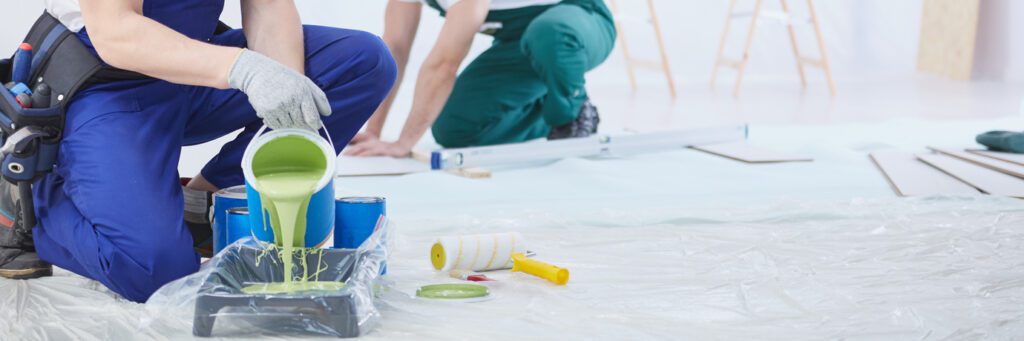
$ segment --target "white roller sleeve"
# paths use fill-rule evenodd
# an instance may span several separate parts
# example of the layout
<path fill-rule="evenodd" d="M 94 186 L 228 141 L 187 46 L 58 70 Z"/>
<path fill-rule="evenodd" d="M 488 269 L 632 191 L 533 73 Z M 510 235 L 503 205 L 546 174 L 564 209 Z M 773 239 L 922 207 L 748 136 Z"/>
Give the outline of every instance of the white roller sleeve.
<path fill-rule="evenodd" d="M 515 252 L 526 253 L 526 242 L 520 233 L 512 232 L 510 233 L 484 234 L 440 237 L 431 248 L 431 261 L 436 270 L 447 271 L 455 269 L 478 271 L 505 269 L 511 268 L 512 262 L 510 255 Z"/>

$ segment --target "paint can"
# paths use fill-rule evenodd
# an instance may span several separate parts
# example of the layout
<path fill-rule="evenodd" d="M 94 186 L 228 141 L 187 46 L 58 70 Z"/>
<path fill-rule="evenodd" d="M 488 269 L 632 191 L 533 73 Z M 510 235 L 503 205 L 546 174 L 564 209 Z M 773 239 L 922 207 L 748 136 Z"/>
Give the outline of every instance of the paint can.
<path fill-rule="evenodd" d="M 230 208 L 247 206 L 246 189 L 244 185 L 240 185 L 223 189 L 218 191 L 213 194 L 212 206 L 210 219 L 212 223 L 211 227 L 213 233 L 214 253 L 220 252 L 228 243 L 227 240 L 228 229 L 227 218 L 227 212 Z"/>
<path fill-rule="evenodd" d="M 248 207 L 235 207 L 227 210 L 226 214 L 227 228 L 227 235 L 225 247 L 239 240 L 251 237 L 258 240 L 267 241 L 273 238 L 272 234 L 266 233 L 259 233 L 262 235 L 258 235 L 253 229 L 249 217 L 249 212 Z"/>
<path fill-rule="evenodd" d="M 335 219 L 334 248 L 354 249 L 359 247 L 374 231 L 381 216 L 386 214 L 385 201 L 384 197 L 346 197 L 335 200 Z"/>
<path fill-rule="evenodd" d="M 326 140 L 314 132 L 301 129 L 280 129 L 261 134 L 266 130 L 265 125 L 256 134 L 243 154 L 242 165 L 248 196 L 249 219 L 255 234 L 269 233 L 273 234 L 275 243 L 281 245 L 280 232 L 269 226 L 270 216 L 264 208 L 256 184 L 256 176 L 264 172 L 282 168 L 293 168 L 297 165 L 313 164 L 324 169 L 323 173 L 317 183 L 306 210 L 306 223 L 304 240 L 296 238 L 293 247 L 323 247 L 332 236 L 334 223 L 334 191 L 333 180 L 337 155 L 328 135 Z"/>

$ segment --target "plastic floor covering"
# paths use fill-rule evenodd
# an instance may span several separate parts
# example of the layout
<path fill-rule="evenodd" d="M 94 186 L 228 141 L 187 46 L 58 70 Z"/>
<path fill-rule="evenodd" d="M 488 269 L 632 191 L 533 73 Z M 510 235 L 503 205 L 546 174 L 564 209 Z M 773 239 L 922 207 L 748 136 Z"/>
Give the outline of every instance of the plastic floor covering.
<path fill-rule="evenodd" d="M 948 122 L 894 121 L 879 125 L 751 127 L 751 142 L 762 147 L 814 156 L 815 162 L 750 165 L 686 149 L 611 159 L 570 159 L 544 164 L 495 169 L 492 180 L 469 180 L 438 172 L 394 177 L 346 178 L 336 181 L 344 193 L 386 196 L 397 236 L 387 275 L 394 285 L 378 299 L 381 320 L 367 339 L 683 339 L 895 339 L 899 340 L 1016 339 L 1024 333 L 1024 201 L 990 196 L 897 198 L 866 153 L 891 148 L 924 152 L 924 145 L 973 146 L 973 133 L 996 128 L 1023 130 L 1020 118 L 995 121 Z M 0 340 L 191 339 L 191 310 L 125 302 L 97 283 L 60 270 L 54 277 L 28 281 L 0 280 Z M 562 288 L 522 273 L 491 272 L 493 299 L 475 303 L 438 302 L 412 298 L 418 286 L 454 281 L 430 268 L 427 253 L 432 240 L 444 234 L 522 232 L 536 258 L 571 269 L 570 283 Z M 281 339 L 287 335 L 247 335 Z"/>

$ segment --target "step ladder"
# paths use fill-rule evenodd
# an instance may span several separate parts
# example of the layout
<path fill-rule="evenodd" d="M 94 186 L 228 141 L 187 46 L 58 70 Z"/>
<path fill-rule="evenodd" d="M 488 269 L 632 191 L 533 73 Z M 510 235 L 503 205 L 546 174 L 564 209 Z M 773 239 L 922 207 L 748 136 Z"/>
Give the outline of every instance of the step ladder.
<path fill-rule="evenodd" d="M 735 69 L 737 73 L 733 95 L 738 97 L 750 55 L 750 50 L 759 20 L 781 23 L 786 26 L 793 53 L 795 57 L 802 87 L 807 88 L 807 82 L 805 72 L 805 67 L 816 67 L 823 70 L 831 95 L 836 96 L 836 89 L 831 70 L 824 41 L 814 6 L 813 0 L 806 0 L 809 13 L 809 18 L 795 18 L 791 14 L 786 0 L 779 0 L 781 6 L 780 10 L 764 10 L 762 4 L 764 0 L 755 0 L 754 7 L 751 11 L 736 11 L 737 0 L 731 0 L 716 59 L 711 76 L 711 85 L 714 86 L 717 80 L 718 72 L 721 67 L 729 67 Z M 750 21 L 742 54 L 739 59 L 732 59 L 724 56 L 724 52 L 733 20 L 750 17 Z M 819 59 L 808 58 L 801 54 L 797 43 L 794 24 L 809 24 L 813 27 L 820 55 Z"/>
<path fill-rule="evenodd" d="M 619 44 L 624 56 L 626 67 L 632 90 L 634 92 L 638 89 L 635 73 L 635 69 L 639 67 L 645 68 L 657 71 L 660 70 L 666 79 L 671 98 L 675 99 L 677 95 L 676 89 L 666 51 L 662 33 L 654 5 L 653 0 L 646 0 L 648 12 L 647 17 L 637 17 L 620 11 L 616 0 L 609 0 L 610 8 L 613 14 Z M 629 49 L 623 27 L 624 22 L 643 22 L 652 25 L 658 47 L 660 61 L 652 61 L 639 59 L 635 59 Z M 632 0 L 628 3 L 634 3 Z"/>

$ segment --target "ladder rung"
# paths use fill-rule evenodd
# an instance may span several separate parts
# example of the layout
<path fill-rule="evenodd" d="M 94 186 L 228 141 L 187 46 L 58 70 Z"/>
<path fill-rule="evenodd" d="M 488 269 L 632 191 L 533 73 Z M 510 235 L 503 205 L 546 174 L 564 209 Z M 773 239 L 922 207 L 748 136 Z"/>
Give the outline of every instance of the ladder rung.
<path fill-rule="evenodd" d="M 652 69 L 657 69 L 659 70 L 663 68 L 663 65 L 659 62 L 647 60 L 633 60 L 629 62 L 634 66 L 642 67 Z"/>
<path fill-rule="evenodd" d="M 741 65 L 741 61 L 724 58 L 717 60 L 718 65 L 730 67 L 738 69 Z"/>
<path fill-rule="evenodd" d="M 652 20 L 648 17 L 644 17 L 636 16 L 628 14 L 619 14 L 615 16 L 615 20 L 621 23 L 624 22 L 635 22 L 646 23 L 650 24 Z"/>
<path fill-rule="evenodd" d="M 758 18 L 771 22 L 775 22 L 783 24 L 795 24 L 810 23 L 810 17 L 795 17 L 783 11 L 771 10 L 762 10 Z M 753 15 L 753 11 L 740 11 L 730 15 L 730 19 L 736 19 L 752 17 Z"/>
<path fill-rule="evenodd" d="M 799 59 L 802 65 L 803 64 L 809 66 L 819 67 L 820 68 L 824 68 L 824 66 L 821 60 L 817 59 L 813 59 L 805 57 L 800 57 Z"/>

